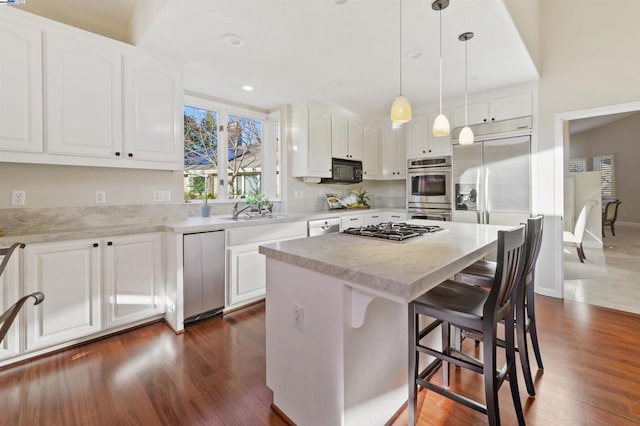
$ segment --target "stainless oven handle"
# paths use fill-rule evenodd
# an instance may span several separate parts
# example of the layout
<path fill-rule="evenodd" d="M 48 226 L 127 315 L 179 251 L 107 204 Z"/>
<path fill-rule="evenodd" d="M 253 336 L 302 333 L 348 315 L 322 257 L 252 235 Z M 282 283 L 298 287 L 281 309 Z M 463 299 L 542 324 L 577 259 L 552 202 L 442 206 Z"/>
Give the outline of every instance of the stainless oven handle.
<path fill-rule="evenodd" d="M 427 168 L 423 167 L 417 168 L 408 168 L 407 170 L 409 174 L 417 174 L 432 173 L 436 173 L 438 174 L 442 172 L 451 172 L 451 168 L 452 167 L 449 166 L 445 167 L 433 167 Z"/>

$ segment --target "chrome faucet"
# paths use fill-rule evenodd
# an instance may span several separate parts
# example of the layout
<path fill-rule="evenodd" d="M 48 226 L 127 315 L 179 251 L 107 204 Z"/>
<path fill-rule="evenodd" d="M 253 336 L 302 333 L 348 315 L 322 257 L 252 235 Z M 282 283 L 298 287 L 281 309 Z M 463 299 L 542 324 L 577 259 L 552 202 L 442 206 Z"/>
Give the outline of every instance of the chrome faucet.
<path fill-rule="evenodd" d="M 237 220 L 240 213 L 241 213 L 249 209 L 253 207 L 251 205 L 247 205 L 243 208 L 239 210 L 238 211 L 238 206 L 239 202 L 236 202 L 234 205 L 232 214 L 232 218 L 235 220 Z"/>

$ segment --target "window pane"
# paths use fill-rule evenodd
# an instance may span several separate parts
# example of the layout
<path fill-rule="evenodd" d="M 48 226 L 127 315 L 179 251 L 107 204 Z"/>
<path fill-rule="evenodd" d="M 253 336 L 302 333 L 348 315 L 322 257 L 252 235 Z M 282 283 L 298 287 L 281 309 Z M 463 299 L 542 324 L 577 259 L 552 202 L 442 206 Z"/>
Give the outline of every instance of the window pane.
<path fill-rule="evenodd" d="M 213 199 L 218 195 L 214 193 L 218 176 L 218 135 L 217 130 L 218 116 L 217 112 L 185 105 L 184 110 L 184 153 L 185 175 L 185 200 L 202 199 L 206 196 Z"/>
<path fill-rule="evenodd" d="M 613 155 L 594 157 L 594 170 L 599 170 L 601 173 L 601 188 L 602 196 L 609 197 L 614 196 L 614 159 Z"/>
<path fill-rule="evenodd" d="M 228 135 L 228 198 L 244 198 L 249 195 L 261 193 L 262 151 L 262 121 L 233 115 L 228 115 L 227 131 Z"/>

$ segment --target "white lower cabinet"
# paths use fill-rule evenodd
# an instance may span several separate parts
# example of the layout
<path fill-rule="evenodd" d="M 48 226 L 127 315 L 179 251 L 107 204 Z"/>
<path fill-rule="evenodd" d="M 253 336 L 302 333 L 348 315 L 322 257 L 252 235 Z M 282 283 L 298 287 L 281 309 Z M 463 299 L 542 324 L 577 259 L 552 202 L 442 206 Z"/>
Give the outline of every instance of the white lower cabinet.
<path fill-rule="evenodd" d="M 389 222 L 402 222 L 407 220 L 408 216 L 406 212 L 397 212 L 393 211 L 387 213 L 387 217 Z"/>
<path fill-rule="evenodd" d="M 163 252 L 162 235 L 158 233 L 152 233 L 112 238 L 102 245 L 104 254 L 103 258 L 104 264 L 104 291 L 103 312 L 106 328 L 111 328 L 123 325 L 164 313 L 165 307 L 165 277 L 163 265 Z"/>
<path fill-rule="evenodd" d="M 225 310 L 234 309 L 264 298 L 266 291 L 266 257 L 258 252 L 260 245 L 284 240 L 307 237 L 307 225 L 306 221 L 281 224 L 272 224 L 230 229 L 226 231 L 226 239 L 227 243 L 226 254 L 227 261 L 226 274 L 227 288 Z"/>
<path fill-rule="evenodd" d="M 376 212 L 372 213 L 368 213 L 364 215 L 364 226 L 368 226 L 375 225 L 386 222 L 388 222 L 388 213 L 386 212 Z"/>
<path fill-rule="evenodd" d="M 228 271 L 230 283 L 228 298 L 228 305 L 233 306 L 240 305 L 244 303 L 264 297 L 266 285 L 266 263 L 264 255 L 260 254 L 258 251 L 259 244 L 250 244 L 239 246 L 228 249 L 229 269 Z"/>
<path fill-rule="evenodd" d="M 349 215 L 340 217 L 340 230 L 342 230 L 354 227 L 359 227 L 364 226 L 364 215 L 360 214 L 361 215 Z"/>
<path fill-rule="evenodd" d="M 5 312 L 14 303 L 18 300 L 19 290 L 19 250 L 16 250 L 13 254 L 2 275 L 0 275 L 0 312 Z M 19 314 L 2 342 L 0 342 L 0 360 L 12 357 L 19 353 L 20 329 L 20 314 Z M 4 256 L 0 256 L 0 262 L 3 261 Z"/>
<path fill-rule="evenodd" d="M 24 250 L 24 294 L 40 291 L 45 294 L 45 301 L 36 307 L 28 301 L 24 310 L 26 338 L 25 351 L 32 351 L 80 340 L 87 336 L 162 315 L 165 310 L 165 277 L 163 263 L 163 242 L 161 232 L 135 235 L 37 244 L 28 244 Z"/>
<path fill-rule="evenodd" d="M 25 293 L 42 292 L 45 296 L 45 302 L 35 307 L 29 302 L 25 310 L 26 321 L 26 350 L 29 351 L 59 344 L 101 331 L 100 276 L 100 249 L 97 241 L 89 240 L 74 241 L 28 245 L 25 249 L 24 279 Z"/>

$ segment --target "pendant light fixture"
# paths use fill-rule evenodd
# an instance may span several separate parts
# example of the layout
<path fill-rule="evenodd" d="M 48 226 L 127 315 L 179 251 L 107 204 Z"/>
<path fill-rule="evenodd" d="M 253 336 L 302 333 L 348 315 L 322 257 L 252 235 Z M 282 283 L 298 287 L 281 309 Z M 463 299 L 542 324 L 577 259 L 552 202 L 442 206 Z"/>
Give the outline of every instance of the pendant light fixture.
<path fill-rule="evenodd" d="M 467 52 L 467 41 L 474 37 L 474 32 L 465 32 L 459 36 L 459 40 L 465 42 L 465 126 L 461 131 L 459 135 L 459 143 L 463 145 L 468 145 L 473 144 L 474 140 L 474 135 L 472 129 L 467 125 L 468 113 L 468 83 L 467 60 L 468 57 Z"/>
<path fill-rule="evenodd" d="M 408 99 L 402 95 L 402 0 L 399 0 L 399 21 L 400 25 L 399 38 L 399 62 L 400 76 L 399 80 L 400 86 L 400 94 L 395 99 L 392 105 L 390 113 L 390 116 L 394 129 L 401 125 L 410 121 L 412 117 L 412 110 Z"/>
<path fill-rule="evenodd" d="M 449 0 L 437 0 L 432 3 L 432 9 L 438 11 L 439 11 L 440 25 L 440 47 L 439 68 L 440 80 L 439 89 L 440 93 L 439 98 L 439 114 L 434 121 L 432 132 L 434 137 L 440 137 L 449 135 L 450 131 L 450 125 L 448 119 L 442 112 L 442 10 L 449 6 Z"/>

